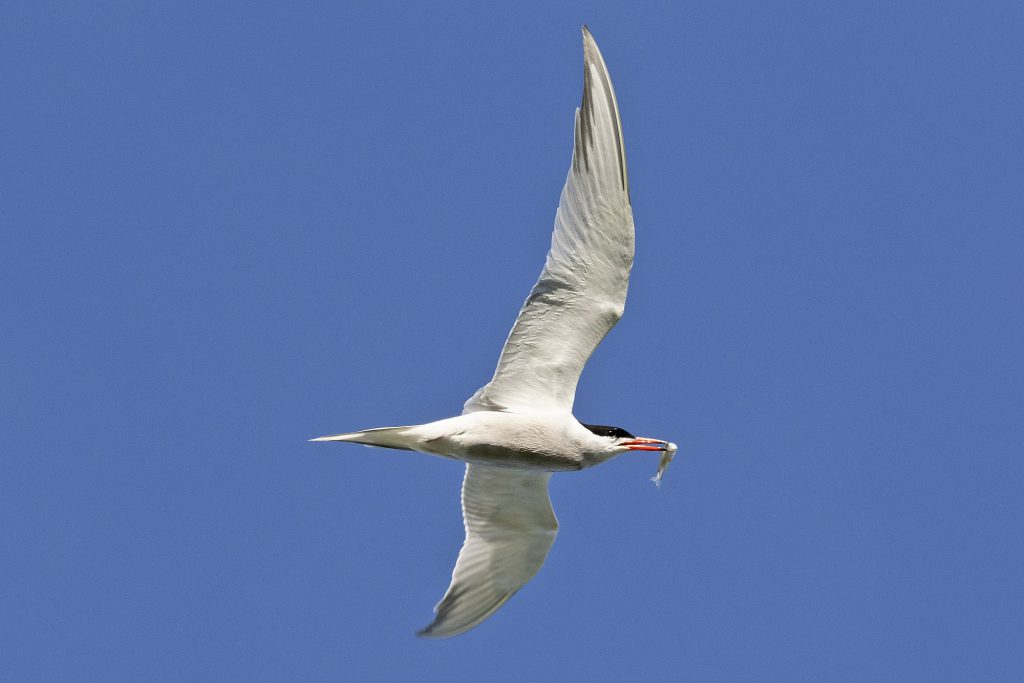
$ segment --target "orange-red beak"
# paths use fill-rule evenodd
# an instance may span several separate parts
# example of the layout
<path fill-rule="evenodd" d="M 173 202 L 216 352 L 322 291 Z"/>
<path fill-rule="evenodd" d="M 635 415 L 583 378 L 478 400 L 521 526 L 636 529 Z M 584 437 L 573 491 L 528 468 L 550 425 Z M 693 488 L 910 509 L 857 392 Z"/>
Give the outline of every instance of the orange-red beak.
<path fill-rule="evenodd" d="M 635 438 L 631 440 L 621 443 L 632 451 L 664 451 L 668 450 L 668 442 L 661 440 L 646 438 Z"/>

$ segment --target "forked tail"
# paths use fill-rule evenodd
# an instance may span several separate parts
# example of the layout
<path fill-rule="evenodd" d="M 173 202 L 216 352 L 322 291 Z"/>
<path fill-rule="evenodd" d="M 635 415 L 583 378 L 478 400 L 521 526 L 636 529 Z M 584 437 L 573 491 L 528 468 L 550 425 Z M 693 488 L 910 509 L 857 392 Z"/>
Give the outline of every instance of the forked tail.
<path fill-rule="evenodd" d="M 322 442 L 331 441 L 357 443 L 368 446 L 407 450 L 415 450 L 415 440 L 408 435 L 409 425 L 399 427 L 389 427 L 372 429 L 356 432 L 318 437 L 309 440 L 315 442 Z"/>

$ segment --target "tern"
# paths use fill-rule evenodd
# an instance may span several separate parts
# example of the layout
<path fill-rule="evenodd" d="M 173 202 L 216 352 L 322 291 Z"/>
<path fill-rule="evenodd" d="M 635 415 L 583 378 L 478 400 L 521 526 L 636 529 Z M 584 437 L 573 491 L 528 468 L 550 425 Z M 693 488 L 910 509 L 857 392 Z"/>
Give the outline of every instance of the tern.
<path fill-rule="evenodd" d="M 446 593 L 435 609 L 435 620 L 417 635 L 442 638 L 463 634 L 489 617 L 541 569 L 559 529 L 547 491 L 551 473 L 587 469 L 629 451 L 657 451 L 670 456 L 676 446 L 664 440 L 636 437 L 620 427 L 582 424 L 572 414 L 575 391 L 582 369 L 595 348 L 622 316 L 634 254 L 634 229 L 619 111 L 607 67 L 589 30 L 583 26 L 584 80 L 582 103 L 575 113 L 573 157 L 557 210 L 551 246 L 542 272 L 520 311 L 503 348 L 493 377 L 465 403 L 462 415 L 421 425 L 379 428 L 312 439 L 415 451 L 466 462 L 461 498 L 466 535 Z"/>

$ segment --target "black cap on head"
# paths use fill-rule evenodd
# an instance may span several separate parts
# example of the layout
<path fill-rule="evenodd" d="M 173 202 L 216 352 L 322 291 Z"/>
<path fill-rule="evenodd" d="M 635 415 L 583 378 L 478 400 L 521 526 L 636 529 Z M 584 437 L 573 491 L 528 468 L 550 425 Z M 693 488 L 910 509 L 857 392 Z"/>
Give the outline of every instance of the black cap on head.
<path fill-rule="evenodd" d="M 600 436 L 615 438 L 636 438 L 630 433 L 622 428 L 604 425 L 593 425 L 581 423 L 586 428 L 593 433 Z"/>

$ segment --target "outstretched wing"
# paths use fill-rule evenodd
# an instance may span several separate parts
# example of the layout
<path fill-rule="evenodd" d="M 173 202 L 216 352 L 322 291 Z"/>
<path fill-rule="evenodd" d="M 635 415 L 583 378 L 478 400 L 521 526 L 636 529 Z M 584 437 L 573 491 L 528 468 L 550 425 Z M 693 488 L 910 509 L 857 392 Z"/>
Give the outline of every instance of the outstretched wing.
<path fill-rule="evenodd" d="M 550 473 L 473 464 L 467 465 L 462 491 L 462 503 L 466 537 L 454 569 L 451 583 L 443 599 L 435 608 L 436 619 L 418 635 L 441 638 L 457 635 L 474 627 L 492 614 L 537 573 L 543 564 L 556 536 L 558 526 L 548 495 Z"/>
<path fill-rule="evenodd" d="M 589 31 L 584 27 L 584 76 L 583 103 L 576 113 L 574 155 L 557 211 L 551 247 L 543 271 L 520 312 L 503 349 L 493 378 L 466 403 L 464 413 L 485 410 L 571 412 L 578 378 L 589 356 L 623 313 L 634 250 L 634 232 L 620 119 L 616 100 L 606 65 Z"/>

